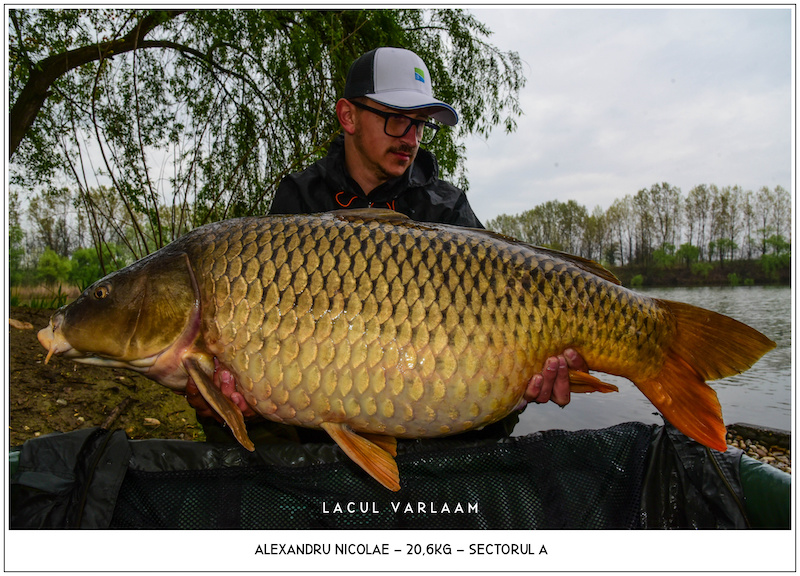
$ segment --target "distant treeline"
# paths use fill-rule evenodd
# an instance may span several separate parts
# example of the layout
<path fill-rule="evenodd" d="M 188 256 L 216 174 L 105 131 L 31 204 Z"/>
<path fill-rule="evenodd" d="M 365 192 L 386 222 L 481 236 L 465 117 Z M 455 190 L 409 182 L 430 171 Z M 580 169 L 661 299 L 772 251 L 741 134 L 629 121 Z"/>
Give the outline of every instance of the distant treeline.
<path fill-rule="evenodd" d="M 585 257 L 613 267 L 637 267 L 645 270 L 654 269 L 685 268 L 705 277 L 714 266 L 733 261 L 758 261 L 767 269 L 767 277 L 778 280 L 777 269 L 789 266 L 791 255 L 791 200 L 789 192 L 777 185 L 772 191 L 766 186 L 755 192 L 736 186 L 719 187 L 713 184 L 695 186 L 684 196 L 678 188 L 662 182 L 616 200 L 606 211 L 597 205 L 591 212 L 573 200 L 563 202 L 552 200 L 517 215 L 501 215 L 487 222 L 487 228 L 533 244 L 549 247 Z"/>
<path fill-rule="evenodd" d="M 606 211 L 596 206 L 591 213 L 575 201 L 550 201 L 516 216 L 502 215 L 485 223 L 487 228 L 533 244 L 546 246 L 599 261 L 613 270 L 627 284 L 696 284 L 788 282 L 791 257 L 791 203 L 789 193 L 779 186 L 772 190 L 765 187 L 756 192 L 744 191 L 739 187 L 696 186 L 684 198 L 679 190 L 664 182 L 615 201 Z M 9 195 L 9 283 L 12 287 L 23 285 L 77 286 L 81 289 L 111 271 L 127 265 L 138 257 L 134 249 L 138 231 L 147 229 L 144 215 L 134 221 L 114 192 L 104 187 L 88 191 L 93 210 L 88 210 L 76 192 L 67 188 L 28 197 L 26 210 L 14 190 Z M 161 206 L 160 221 L 168 225 L 176 220 L 174 207 Z M 147 235 L 148 251 L 159 246 L 154 237 Z M 186 227 L 169 232 L 172 237 L 188 231 Z M 100 211 L 104 218 L 92 218 Z"/>

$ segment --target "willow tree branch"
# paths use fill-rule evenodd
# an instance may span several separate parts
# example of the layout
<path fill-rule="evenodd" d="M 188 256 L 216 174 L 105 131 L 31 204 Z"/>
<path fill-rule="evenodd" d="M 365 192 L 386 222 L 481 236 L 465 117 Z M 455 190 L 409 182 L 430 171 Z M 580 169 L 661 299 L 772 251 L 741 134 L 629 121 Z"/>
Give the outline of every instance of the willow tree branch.
<path fill-rule="evenodd" d="M 146 35 L 165 21 L 173 19 L 185 11 L 181 10 L 150 12 L 128 34 L 121 38 L 83 47 L 52 55 L 32 65 L 28 79 L 12 108 L 9 120 L 9 158 L 12 157 L 25 135 L 32 125 L 49 94 L 53 83 L 64 74 L 90 62 L 106 59 L 122 53 L 144 47 Z"/>

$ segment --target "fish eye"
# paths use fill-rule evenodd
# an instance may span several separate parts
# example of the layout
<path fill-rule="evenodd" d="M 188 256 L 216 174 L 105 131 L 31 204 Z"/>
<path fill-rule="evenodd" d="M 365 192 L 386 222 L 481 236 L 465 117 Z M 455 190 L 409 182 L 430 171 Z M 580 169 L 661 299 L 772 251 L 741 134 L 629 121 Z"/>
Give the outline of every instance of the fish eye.
<path fill-rule="evenodd" d="M 109 293 L 109 289 L 107 285 L 103 285 L 96 287 L 93 293 L 94 298 L 99 300 L 107 297 Z"/>

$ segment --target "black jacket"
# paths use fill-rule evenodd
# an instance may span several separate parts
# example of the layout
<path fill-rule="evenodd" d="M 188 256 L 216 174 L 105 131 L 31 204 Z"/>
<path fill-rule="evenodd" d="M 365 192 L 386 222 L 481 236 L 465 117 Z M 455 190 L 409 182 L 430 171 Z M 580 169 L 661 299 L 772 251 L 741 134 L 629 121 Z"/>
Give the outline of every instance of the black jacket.
<path fill-rule="evenodd" d="M 389 208 L 404 214 L 417 221 L 433 222 L 478 228 L 484 228 L 473 212 L 463 191 L 449 183 L 438 178 L 438 166 L 435 156 L 427 150 L 420 149 L 412 166 L 401 176 L 379 186 L 367 196 L 347 172 L 344 160 L 344 137 L 340 135 L 332 144 L 327 155 L 302 172 L 292 174 L 284 178 L 278 188 L 270 210 L 270 214 L 295 214 L 325 212 L 334 210 L 372 207 Z"/>

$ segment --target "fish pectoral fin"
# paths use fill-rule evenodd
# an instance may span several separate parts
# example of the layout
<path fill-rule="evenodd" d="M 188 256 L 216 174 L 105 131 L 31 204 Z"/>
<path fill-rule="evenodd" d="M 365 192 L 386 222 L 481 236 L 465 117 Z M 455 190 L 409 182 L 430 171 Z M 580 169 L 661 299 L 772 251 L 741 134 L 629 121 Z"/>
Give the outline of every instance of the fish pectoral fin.
<path fill-rule="evenodd" d="M 320 426 L 324 429 L 346 454 L 350 458 L 371 476 L 385 487 L 395 492 L 400 489 L 398 468 L 392 454 L 383 447 L 372 441 L 377 435 L 369 435 L 370 439 L 355 432 L 347 424 L 341 423 L 323 422 Z M 379 441 L 386 447 L 387 442 Z M 394 443 L 396 449 L 396 439 Z"/>
<path fill-rule="evenodd" d="M 603 393 L 618 392 L 618 387 L 612 384 L 606 383 L 593 376 L 588 373 L 573 370 L 569 370 L 570 393 L 582 393 L 599 392 Z"/>
<path fill-rule="evenodd" d="M 238 406 L 219 389 L 213 382 L 213 375 L 214 367 L 213 360 L 209 360 L 203 357 L 189 356 L 182 361 L 190 376 L 197 386 L 202 396 L 209 404 L 223 419 L 230 428 L 238 442 L 249 451 L 254 451 L 255 447 L 248 435 L 242 413 Z"/>

